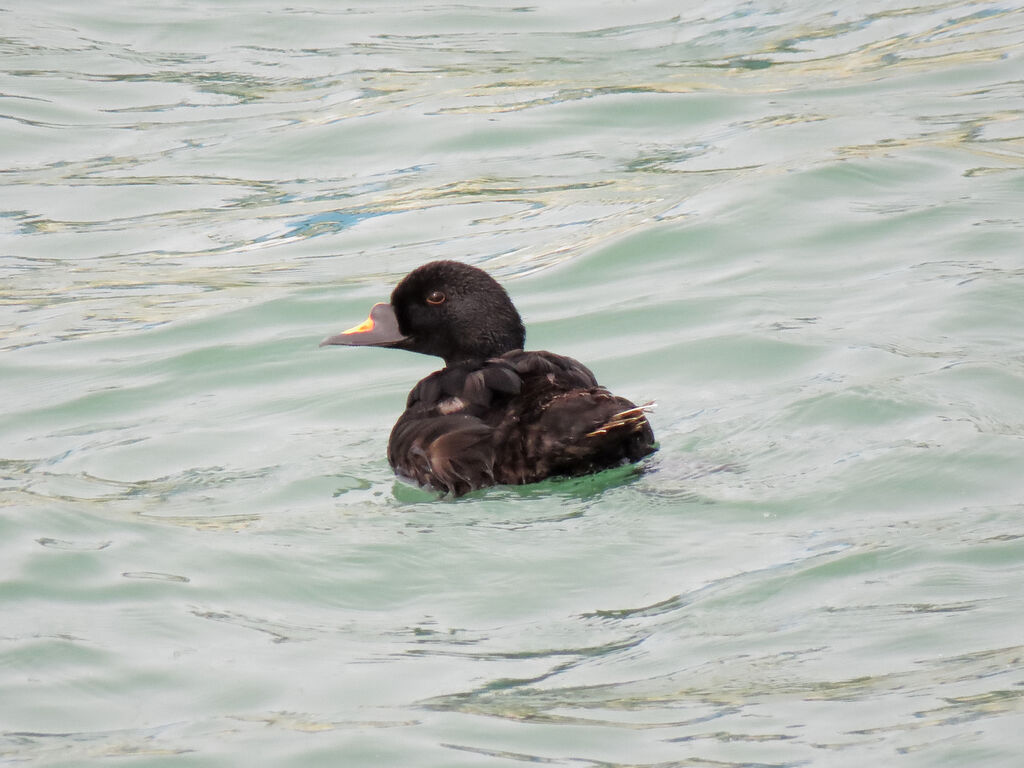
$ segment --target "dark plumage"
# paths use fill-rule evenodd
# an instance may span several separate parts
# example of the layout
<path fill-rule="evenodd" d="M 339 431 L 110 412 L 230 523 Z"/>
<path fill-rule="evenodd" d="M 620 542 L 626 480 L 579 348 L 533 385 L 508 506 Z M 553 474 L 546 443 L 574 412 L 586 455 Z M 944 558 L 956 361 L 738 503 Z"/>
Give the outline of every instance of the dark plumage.
<path fill-rule="evenodd" d="M 636 461 L 655 450 L 653 432 L 641 408 L 599 386 L 590 370 L 574 359 L 544 351 L 523 351 L 525 332 L 519 315 L 504 289 L 482 270 L 453 261 L 436 261 L 420 267 L 405 277 L 392 292 L 390 304 L 376 304 L 365 323 L 324 340 L 321 345 L 367 345 L 391 347 L 440 356 L 446 367 L 422 379 L 409 394 L 406 409 L 392 429 L 387 456 L 395 472 L 418 483 L 456 496 L 493 484 L 525 484 L 553 476 L 577 476 Z"/>

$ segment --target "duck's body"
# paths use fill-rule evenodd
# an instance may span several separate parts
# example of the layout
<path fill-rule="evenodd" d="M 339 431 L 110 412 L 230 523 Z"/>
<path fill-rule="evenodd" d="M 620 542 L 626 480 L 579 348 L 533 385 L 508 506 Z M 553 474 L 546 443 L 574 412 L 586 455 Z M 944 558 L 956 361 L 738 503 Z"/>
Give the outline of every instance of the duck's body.
<path fill-rule="evenodd" d="M 420 381 L 409 394 L 406 408 L 391 432 L 387 458 L 397 473 L 422 485 L 456 495 L 491 485 L 532 483 L 552 476 L 577 476 L 639 460 L 654 450 L 654 436 L 642 408 L 599 387 L 591 371 L 574 359 L 543 351 L 523 351 L 523 324 L 504 290 L 483 271 L 455 262 L 430 262 L 411 273 L 394 289 L 390 305 L 377 304 L 364 324 L 326 340 L 322 344 L 391 346 L 443 356 L 447 366 Z"/>
<path fill-rule="evenodd" d="M 591 371 L 573 359 L 551 353 L 516 350 L 477 364 L 458 364 L 444 368 L 419 382 L 409 395 L 406 409 L 391 432 L 387 458 L 398 473 L 424 485 L 459 495 L 473 489 L 498 484 L 526 484 L 549 477 L 587 474 L 641 458 L 652 451 L 653 435 L 640 408 L 598 386 Z"/>

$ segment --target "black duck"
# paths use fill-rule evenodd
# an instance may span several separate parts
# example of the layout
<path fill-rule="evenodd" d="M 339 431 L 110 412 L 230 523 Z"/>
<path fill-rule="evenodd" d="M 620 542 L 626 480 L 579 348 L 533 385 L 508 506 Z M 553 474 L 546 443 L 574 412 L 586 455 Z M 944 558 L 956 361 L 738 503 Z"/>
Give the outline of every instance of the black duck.
<path fill-rule="evenodd" d="M 390 303 L 375 304 L 364 323 L 322 341 L 321 346 L 336 345 L 393 347 L 442 357 L 445 367 L 421 380 L 409 393 L 406 408 L 390 434 L 387 459 L 398 474 L 421 485 L 458 496 L 472 490 L 498 484 L 526 484 L 554 476 L 578 476 L 637 461 L 655 450 L 654 435 L 642 408 L 598 385 L 590 370 L 574 359 L 544 351 L 523 351 L 525 336 L 523 322 L 505 290 L 483 270 L 453 261 L 436 261 L 417 268 L 403 279 L 391 294 Z"/>

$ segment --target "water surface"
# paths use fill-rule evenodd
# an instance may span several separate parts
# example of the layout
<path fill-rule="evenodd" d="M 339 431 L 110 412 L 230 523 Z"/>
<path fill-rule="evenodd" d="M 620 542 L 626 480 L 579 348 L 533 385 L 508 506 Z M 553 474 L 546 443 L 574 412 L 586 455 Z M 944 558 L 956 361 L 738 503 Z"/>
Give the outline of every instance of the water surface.
<path fill-rule="evenodd" d="M 598 4 L 175 3 L 135 9 L 103 1 L 59 9 L 19 1 L 0 10 L 0 592 L 0 763 L 52 765 L 271 765 L 562 766 L 1017 766 L 1024 691 L 1024 341 L 1024 84 L 1024 9 L 1013 3 L 711 3 L 688 10 L 662 2 Z M 319 339 L 359 321 L 410 268 L 439 257 L 481 265 L 505 283 L 525 317 L 530 345 L 580 358 L 616 393 L 659 404 L 651 418 L 662 448 L 641 470 L 476 493 L 453 503 L 395 481 L 385 459 L 386 438 L 412 384 L 437 362 L 385 349 L 316 349 Z"/>

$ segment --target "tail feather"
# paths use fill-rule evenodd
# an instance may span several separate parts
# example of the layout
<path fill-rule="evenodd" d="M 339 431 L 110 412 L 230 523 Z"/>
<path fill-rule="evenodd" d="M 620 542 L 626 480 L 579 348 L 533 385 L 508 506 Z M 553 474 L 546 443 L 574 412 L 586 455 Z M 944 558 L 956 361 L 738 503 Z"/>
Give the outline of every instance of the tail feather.
<path fill-rule="evenodd" d="M 587 433 L 586 437 L 595 437 L 606 434 L 610 431 L 625 427 L 632 428 L 640 428 L 648 422 L 644 414 L 656 407 L 656 402 L 650 401 L 641 405 L 613 414 L 609 419 L 592 431 Z"/>
<path fill-rule="evenodd" d="M 526 423 L 516 421 L 507 436 L 500 436 L 497 441 L 496 478 L 501 482 L 526 483 L 552 476 L 579 476 L 637 461 L 655 450 L 653 432 L 644 414 L 650 403 L 639 406 L 596 387 L 588 389 L 575 389 L 560 393 L 545 402 L 536 419 Z"/>

